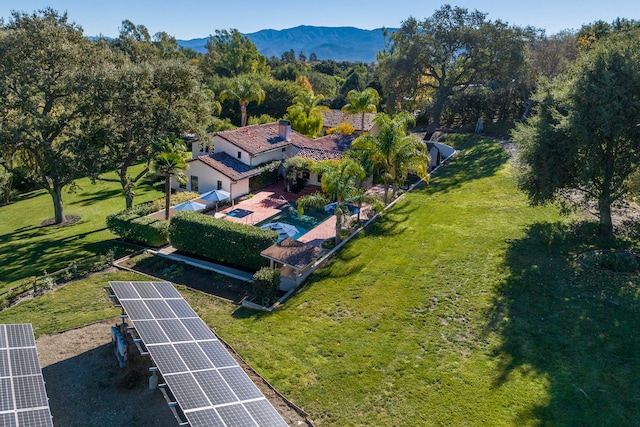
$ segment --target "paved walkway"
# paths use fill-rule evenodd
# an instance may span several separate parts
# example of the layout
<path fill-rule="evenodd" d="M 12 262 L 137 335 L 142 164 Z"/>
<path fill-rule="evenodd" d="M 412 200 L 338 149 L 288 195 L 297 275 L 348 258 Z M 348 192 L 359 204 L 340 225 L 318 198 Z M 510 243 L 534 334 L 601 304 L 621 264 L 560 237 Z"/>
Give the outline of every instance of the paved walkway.
<path fill-rule="evenodd" d="M 154 253 L 167 258 L 178 261 L 204 269 L 216 272 L 231 277 L 248 282 L 253 282 L 253 274 L 245 271 L 226 266 L 220 265 L 215 263 L 202 260 L 183 255 L 177 253 L 177 250 L 173 247 L 168 245 L 156 251 L 150 249 L 149 252 Z"/>

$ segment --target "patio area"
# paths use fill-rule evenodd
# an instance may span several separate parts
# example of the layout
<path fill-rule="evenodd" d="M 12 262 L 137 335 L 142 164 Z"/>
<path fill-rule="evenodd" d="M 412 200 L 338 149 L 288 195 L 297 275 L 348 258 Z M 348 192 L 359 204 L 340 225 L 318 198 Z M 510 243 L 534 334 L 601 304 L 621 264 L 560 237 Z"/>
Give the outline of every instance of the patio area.
<path fill-rule="evenodd" d="M 322 190 L 317 186 L 306 186 L 301 192 L 297 193 L 285 192 L 286 186 L 285 182 L 280 181 L 257 192 L 250 198 L 241 201 L 209 214 L 227 220 L 248 225 L 254 225 L 259 223 L 280 213 L 282 207 L 291 202 L 295 202 L 301 197 L 308 194 L 312 194 Z M 329 238 L 335 237 L 335 224 L 336 218 L 334 215 L 296 240 L 311 244 L 319 247 L 323 241 Z"/>

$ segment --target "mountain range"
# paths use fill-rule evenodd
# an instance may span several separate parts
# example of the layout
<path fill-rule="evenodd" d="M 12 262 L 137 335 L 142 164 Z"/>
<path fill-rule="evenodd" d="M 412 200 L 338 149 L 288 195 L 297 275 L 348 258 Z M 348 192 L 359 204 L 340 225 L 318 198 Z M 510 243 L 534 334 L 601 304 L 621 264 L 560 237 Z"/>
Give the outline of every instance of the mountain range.
<path fill-rule="evenodd" d="M 245 34 L 258 49 L 260 53 L 268 58 L 275 57 L 280 58 L 283 53 L 293 49 L 297 58 L 301 52 L 308 58 L 314 52 L 319 60 L 332 59 L 338 61 L 365 62 L 375 62 L 377 53 L 385 48 L 385 43 L 382 29 L 366 30 L 350 27 L 333 27 L 299 26 L 293 28 L 280 30 L 266 29 L 253 33 Z M 206 53 L 206 43 L 209 37 L 186 40 L 178 40 L 179 45 L 186 48 L 190 48 L 202 53 Z M 395 29 L 389 29 L 390 33 Z"/>

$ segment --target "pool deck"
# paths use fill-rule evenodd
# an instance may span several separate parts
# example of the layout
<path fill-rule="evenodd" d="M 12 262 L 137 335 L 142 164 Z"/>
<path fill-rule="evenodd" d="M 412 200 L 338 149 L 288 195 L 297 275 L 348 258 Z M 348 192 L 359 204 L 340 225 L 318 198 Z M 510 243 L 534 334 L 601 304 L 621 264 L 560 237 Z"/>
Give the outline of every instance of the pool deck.
<path fill-rule="evenodd" d="M 259 191 L 252 197 L 220 210 L 214 214 L 216 217 L 220 217 L 230 221 L 250 225 L 254 225 L 281 212 L 280 208 L 287 202 L 294 202 L 302 196 L 320 191 L 320 187 L 314 186 L 308 186 L 301 192 L 296 194 L 285 191 L 285 183 L 281 181 Z M 329 238 L 335 237 L 335 225 L 336 218 L 333 216 L 296 240 L 318 246 L 325 240 Z M 242 218 L 236 218 L 226 214 L 238 208 L 251 211 L 253 213 Z"/>

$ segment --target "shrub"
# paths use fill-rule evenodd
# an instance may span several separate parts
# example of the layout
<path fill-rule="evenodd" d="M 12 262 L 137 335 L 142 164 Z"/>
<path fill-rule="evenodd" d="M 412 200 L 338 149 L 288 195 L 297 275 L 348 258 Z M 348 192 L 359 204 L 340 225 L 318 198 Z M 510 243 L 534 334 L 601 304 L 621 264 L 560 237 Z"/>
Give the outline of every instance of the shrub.
<path fill-rule="evenodd" d="M 267 186 L 275 183 L 278 179 L 278 173 L 281 162 L 279 161 L 272 161 L 258 166 L 259 171 L 260 169 L 260 174 L 249 179 L 249 191 L 255 191 L 261 189 Z"/>
<path fill-rule="evenodd" d="M 146 217 L 150 213 L 156 212 L 162 208 L 160 203 L 154 202 L 135 206 L 107 217 L 107 228 L 122 239 L 131 242 L 153 247 L 165 246 L 168 242 L 168 221 Z"/>
<path fill-rule="evenodd" d="M 263 301 L 266 299 L 270 302 L 275 299 L 279 291 L 280 279 L 280 270 L 263 267 L 253 275 L 252 291 L 254 295 L 258 300 Z M 270 305 L 269 303 L 262 305 Z"/>
<path fill-rule="evenodd" d="M 640 266 L 636 257 L 632 252 L 626 251 L 596 251 L 584 257 L 585 263 L 595 268 L 617 272 L 631 273 L 638 272 Z"/>
<path fill-rule="evenodd" d="M 200 195 L 199 193 L 190 191 L 177 191 L 171 195 L 170 201 L 171 207 L 181 203 L 198 198 Z M 161 197 L 154 200 L 153 203 L 161 207 L 153 211 L 154 212 L 165 208 L 165 197 Z"/>
<path fill-rule="evenodd" d="M 334 248 L 335 246 L 335 239 L 333 238 L 332 238 L 324 240 L 321 244 L 321 247 L 324 249 L 330 250 Z"/>
<path fill-rule="evenodd" d="M 275 243 L 278 237 L 278 233 L 252 226 L 231 222 L 195 212 L 184 211 L 176 213 L 171 219 L 169 227 L 169 239 L 171 243 L 177 250 L 204 257 L 226 264 L 254 271 L 268 265 L 268 260 L 260 256 L 260 252 Z"/>

